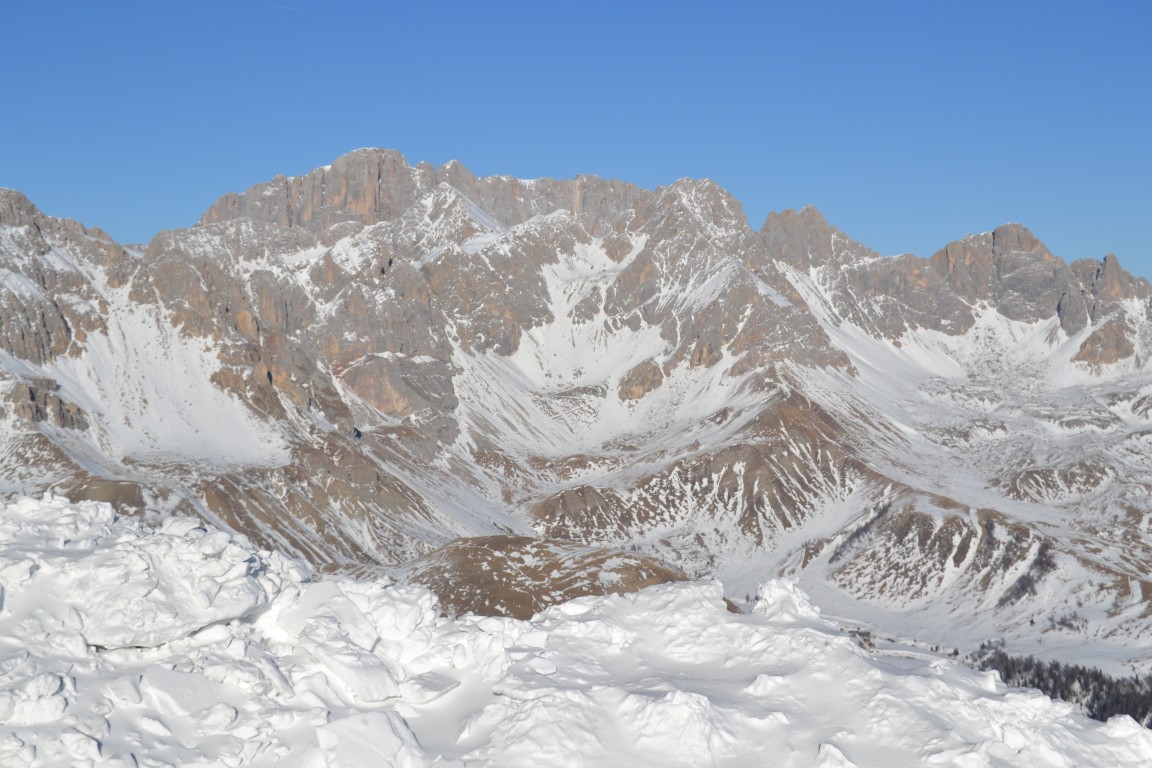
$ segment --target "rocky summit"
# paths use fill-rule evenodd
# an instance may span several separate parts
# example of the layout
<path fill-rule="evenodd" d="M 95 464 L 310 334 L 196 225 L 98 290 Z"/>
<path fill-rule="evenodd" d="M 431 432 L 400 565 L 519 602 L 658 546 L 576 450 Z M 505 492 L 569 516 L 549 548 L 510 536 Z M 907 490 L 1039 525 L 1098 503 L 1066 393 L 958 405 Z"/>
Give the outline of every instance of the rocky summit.
<path fill-rule="evenodd" d="M 781 575 L 797 579 L 827 615 L 896 637 L 966 651 L 993 637 L 1016 650 L 1141 671 L 1142 638 L 1152 629 L 1152 285 L 1127 273 L 1114 257 L 1066 264 L 1022 225 L 1010 224 L 948 244 L 930 258 L 880 256 L 831 225 L 813 208 L 771 214 L 759 230 L 751 228 L 738 201 L 711 181 L 685 180 L 654 190 L 588 176 L 564 181 L 476 177 L 458 163 L 412 166 L 397 152 L 364 148 L 300 177 L 280 177 L 219 199 L 192 228 L 159 233 L 144 247 L 125 247 L 95 228 L 45 216 L 17 191 L 0 190 L 0 488 L 7 498 L 45 493 L 112 502 L 122 514 L 191 514 L 327 569 L 384 569 L 435 588 L 445 610 L 527 615 L 555 601 L 687 578 L 719 578 L 734 609 L 751 601 L 760 583 Z"/>

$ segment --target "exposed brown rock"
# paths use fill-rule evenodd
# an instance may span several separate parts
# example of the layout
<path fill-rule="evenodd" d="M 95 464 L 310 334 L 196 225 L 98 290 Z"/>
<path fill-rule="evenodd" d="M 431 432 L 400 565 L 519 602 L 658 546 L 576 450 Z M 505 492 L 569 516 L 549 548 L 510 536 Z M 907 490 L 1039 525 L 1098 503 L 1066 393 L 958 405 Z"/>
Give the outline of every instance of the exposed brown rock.
<path fill-rule="evenodd" d="M 838 564 L 833 579 L 848 592 L 905 604 L 938 593 L 944 580 L 960 578 L 967 588 L 997 595 L 1001 606 L 1009 605 L 1025 596 L 1052 568 L 1052 544 L 1022 524 L 1012 523 L 995 510 L 975 510 L 975 516 L 960 514 L 928 514 L 915 508 L 914 497 L 903 499 L 900 508 L 887 508 L 843 540 L 832 552 L 831 561 Z M 927 504 L 927 508 L 960 510 L 950 501 L 936 496 Z M 1009 574 L 1020 573 L 1023 566 L 1023 575 L 1013 578 Z"/>
<path fill-rule="evenodd" d="M 621 378 L 618 389 L 618 394 L 621 400 L 637 400 L 658 387 L 663 382 L 664 376 L 660 367 L 653 360 L 645 360 L 635 366 Z"/>
<path fill-rule="evenodd" d="M 13 405 L 15 413 L 33 422 L 47 422 L 58 427 L 82 430 L 87 429 L 88 423 L 84 413 L 78 406 L 61 398 L 58 394 L 58 385 L 52 380 L 36 380 L 28 384 L 17 388 L 9 398 Z"/>
<path fill-rule="evenodd" d="M 458 403 L 452 385 L 452 372 L 446 364 L 436 360 L 424 360 L 394 354 L 387 357 L 373 356 L 362 358 L 346 368 L 336 371 L 341 379 L 366 401 L 384 414 L 400 417 L 407 416 L 418 410 L 430 408 L 443 412 L 453 410 Z"/>
<path fill-rule="evenodd" d="M 1131 337 L 1135 331 L 1125 320 L 1118 318 L 1111 318 L 1097 329 L 1083 342 L 1073 360 L 1097 366 L 1114 364 L 1133 355 L 1136 351 Z"/>
<path fill-rule="evenodd" d="M 322 234 L 343 224 L 367 225 L 396 218 L 420 198 L 444 182 L 459 190 L 507 226 L 528 220 L 532 216 L 565 209 L 591 222 L 606 221 L 634 205 L 649 193 L 632 185 L 585 175 L 565 182 L 546 179 L 527 181 L 500 176 L 478 179 L 457 161 L 436 169 L 426 163 L 411 167 L 401 154 L 392 150 L 362 149 L 348 153 L 327 166 L 296 177 L 281 176 L 239 194 L 226 194 L 205 212 L 200 223 L 209 224 L 242 218 L 289 227 L 302 227 Z"/>
<path fill-rule="evenodd" d="M 1055 467 L 1029 467 L 1015 473 L 1008 482 L 1007 491 L 1012 497 L 1023 500 L 1042 502 L 1051 502 L 1069 498 L 1078 498 L 1097 490 L 1115 474 L 1109 467 L 1085 461 L 1078 461 L 1067 466 Z"/>
<path fill-rule="evenodd" d="M 15 190 L 0 187 L 0 226 L 23 227 L 34 223 L 36 219 L 42 216 L 36 207 L 21 193 Z"/>
<path fill-rule="evenodd" d="M 686 579 L 683 574 L 649 557 L 621 550 L 577 546 L 570 543 L 511 536 L 489 536 L 459 539 L 408 565 L 407 570 L 411 580 L 433 590 L 445 610 L 453 614 L 471 613 L 527 619 L 543 609 L 581 596 L 628 593 L 651 585 Z"/>

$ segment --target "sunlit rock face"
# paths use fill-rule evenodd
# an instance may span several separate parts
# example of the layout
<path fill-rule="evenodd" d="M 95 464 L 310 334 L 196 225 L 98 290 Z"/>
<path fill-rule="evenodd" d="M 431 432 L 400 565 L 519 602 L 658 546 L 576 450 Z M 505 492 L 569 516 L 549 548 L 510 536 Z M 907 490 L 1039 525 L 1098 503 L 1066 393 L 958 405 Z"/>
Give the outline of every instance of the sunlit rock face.
<path fill-rule="evenodd" d="M 1109 257 L 1068 265 L 1017 223 L 961 239 L 928 258 L 880 256 L 832 226 L 813 208 L 771 214 L 758 231 L 751 228 L 738 201 L 711 181 L 685 179 L 654 191 L 592 177 L 565 180 L 476 177 L 460 164 L 412 166 L 397 152 L 365 148 L 299 177 L 280 177 L 219 199 L 193 228 L 162 232 L 141 249 L 124 249 L 99 230 L 45 216 L 17 192 L 0 191 L 0 487 L 9 495 L 54 491 L 116 502 L 123 511 L 191 512 L 323 566 L 400 566 L 456 541 L 550 540 L 549 546 L 629 552 L 640 566 L 690 576 L 720 576 L 734 599 L 755 592 L 755 582 L 785 572 L 810 583 L 843 614 L 871 619 L 877 605 L 928 628 L 957 613 L 972 617 L 971 635 L 1022 637 L 1041 624 L 1056 637 L 1082 624 L 1060 621 L 1069 594 L 1101 637 L 1136 638 L 1150 620 L 1144 521 L 1149 514 L 1152 288 Z M 523 604 L 566 592 L 542 578 Z"/>

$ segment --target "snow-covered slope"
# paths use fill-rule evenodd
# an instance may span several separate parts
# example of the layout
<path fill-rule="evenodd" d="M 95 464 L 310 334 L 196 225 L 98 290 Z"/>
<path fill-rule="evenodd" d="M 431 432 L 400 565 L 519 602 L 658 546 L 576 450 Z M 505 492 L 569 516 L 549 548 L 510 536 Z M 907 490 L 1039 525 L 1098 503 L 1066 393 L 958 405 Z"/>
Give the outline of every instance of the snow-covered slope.
<path fill-rule="evenodd" d="M 1028 321 L 1011 319 L 983 304 L 970 307 L 970 328 L 960 334 L 910 327 L 892 339 L 849 318 L 869 308 L 867 299 L 846 306 L 829 286 L 826 267 L 788 273 L 833 341 L 851 358 L 856 376 L 827 371 L 806 371 L 806 388 L 821 405 L 844 419 L 868 466 L 904 487 L 839 531 L 796 555 L 785 571 L 797 574 L 819 602 L 840 615 L 926 642 L 967 649 L 980 639 L 1008 637 L 1016 652 L 1077 660 L 1111 669 L 1147 671 L 1149 663 L 1143 638 L 1147 625 L 1147 518 L 1152 456 L 1142 449 L 1152 421 L 1142 402 L 1152 390 L 1152 373 L 1144 366 L 1143 329 L 1133 336 L 1137 352 L 1130 358 L 1101 369 L 1075 360 L 1087 341 L 1109 321 L 1105 318 L 1069 334 L 1058 316 Z M 1115 309 L 1132 317 L 1146 311 L 1146 303 L 1126 298 Z"/>
<path fill-rule="evenodd" d="M 489 617 L 440 618 L 430 592 L 384 580 L 312 579 L 304 566 L 188 518 L 166 518 L 155 528 L 115 515 L 109 505 L 49 497 L 16 501 L 0 510 L 0 761 L 5 765 L 204 766 L 541 766 L 852 766 L 1140 766 L 1152 761 L 1152 734 L 1124 716 L 1096 723 L 1035 692 L 1005 689 L 992 673 L 976 673 L 943 659 L 871 657 L 822 617 L 795 583 L 765 582 L 748 615 L 728 612 L 719 583 L 701 582 L 652 587 L 631 595 L 580 599 L 547 610 L 528 621 Z"/>
<path fill-rule="evenodd" d="M 928 259 L 879 256 L 830 226 L 814 208 L 771 215 L 759 233 L 749 228 L 738 202 L 712 182 L 685 179 L 655 191 L 588 177 L 564 181 L 474 177 L 460 164 L 411 166 L 393 151 L 359 150 L 301 178 L 280 178 L 218 201 L 195 228 L 161 233 L 142 250 L 125 250 L 97 230 L 44 216 L 16 192 L 0 191 L 0 489 L 10 497 L 52 490 L 77 499 L 107 499 L 124 513 L 195 515 L 331 571 L 380 570 L 438 586 L 469 573 L 447 567 L 453 541 L 540 541 L 563 562 L 597 562 L 624 551 L 639 571 L 720 579 L 729 600 L 750 605 L 760 582 L 787 574 L 829 613 L 904 641 L 973 650 L 984 640 L 1004 638 L 1010 651 L 1143 673 L 1152 665 L 1142 639 L 1152 628 L 1149 532 L 1152 482 L 1152 286 L 1124 272 L 1114 258 L 1065 264 L 1018 224 L 963 238 Z M 523 577 L 539 597 L 572 594 L 556 584 L 590 582 L 526 567 Z M 503 605 L 478 576 L 461 594 L 475 595 L 474 607 Z M 492 553 L 506 573 L 531 547 Z"/>

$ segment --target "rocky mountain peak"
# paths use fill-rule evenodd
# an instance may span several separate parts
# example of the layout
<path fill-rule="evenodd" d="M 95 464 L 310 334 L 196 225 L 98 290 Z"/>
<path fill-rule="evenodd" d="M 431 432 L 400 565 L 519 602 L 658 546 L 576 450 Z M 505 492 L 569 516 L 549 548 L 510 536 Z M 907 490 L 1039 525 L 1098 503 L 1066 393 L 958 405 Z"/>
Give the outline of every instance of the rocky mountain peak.
<path fill-rule="evenodd" d="M 1094 262 L 1096 268 L 1089 284 L 1091 292 L 1097 300 L 1116 301 L 1134 298 L 1143 298 L 1149 296 L 1149 287 L 1146 280 L 1134 277 L 1123 268 L 1115 255 L 1109 253 L 1099 262 Z"/>
<path fill-rule="evenodd" d="M 280 176 L 252 187 L 240 194 L 230 193 L 220 198 L 202 216 L 200 224 L 210 224 L 241 218 L 322 232 L 344 222 L 366 225 L 393 218 L 409 207 L 422 191 L 420 181 L 424 173 L 413 168 L 398 151 L 378 149 L 359 149 L 339 157 L 330 165 L 315 169 L 302 176 Z"/>
<path fill-rule="evenodd" d="M 878 255 L 832 226 L 816 207 L 808 205 L 801 209 L 770 212 L 760 230 L 760 238 L 767 249 L 770 257 L 802 270 L 833 264 L 845 265 Z"/>
<path fill-rule="evenodd" d="M 440 183 L 447 183 L 479 206 L 504 227 L 517 225 L 536 215 L 567 209 L 586 221 L 593 230 L 604 230 L 621 212 L 634 208 L 653 193 L 627 183 L 584 175 L 571 180 L 534 179 L 526 180 L 505 176 L 477 177 L 457 160 L 436 168 L 425 162 L 412 167 L 398 151 L 380 149 L 359 149 L 337 158 L 332 164 L 295 177 L 280 176 L 239 193 L 230 193 L 217 200 L 200 219 L 202 225 L 244 218 L 257 222 L 309 229 L 331 243 L 360 227 L 397 218 Z"/>
<path fill-rule="evenodd" d="M 966 304 L 986 303 L 1011 320 L 1031 322 L 1059 315 L 1065 331 L 1075 333 L 1086 325 L 1088 317 L 1087 308 L 1080 294 L 1080 286 L 1064 261 L 1053 255 L 1035 235 L 1024 226 L 1012 223 L 1000 226 L 993 231 L 967 237 L 949 244 L 931 257 L 930 263 L 954 294 Z"/>
<path fill-rule="evenodd" d="M 1021 252 L 1051 256 L 1044 244 L 1026 227 L 1017 223 L 1007 223 L 996 228 L 992 233 L 992 247 L 996 253 L 1006 253 Z"/>
<path fill-rule="evenodd" d="M 1040 240 L 1027 228 L 1019 224 L 1011 223 L 997 227 L 994 231 L 966 237 L 951 243 L 931 258 L 946 274 L 955 275 L 958 280 L 973 280 L 979 282 L 996 279 L 1016 270 L 1036 267 L 1054 269 L 1063 264 L 1062 260 L 1052 255 Z"/>
<path fill-rule="evenodd" d="M 443 183 L 459 190 L 473 187 L 477 178 L 460 160 L 451 160 L 441 165 L 438 169 L 433 169 L 433 175 L 439 183 Z"/>
<path fill-rule="evenodd" d="M 639 221 L 663 221 L 666 225 L 679 230 L 689 227 L 695 231 L 706 232 L 713 236 L 720 234 L 744 233 L 748 231 L 747 219 L 740 203 L 728 192 L 711 180 L 683 178 L 670 185 L 657 189 L 650 208 L 641 210 Z"/>
<path fill-rule="evenodd" d="M 18 191 L 6 188 L 0 188 L 0 226 L 26 226 L 42 216 L 39 210 L 29 201 L 27 197 Z"/>
<path fill-rule="evenodd" d="M 807 206 L 800 210 L 787 210 L 769 213 L 760 230 L 761 237 L 767 247 L 770 257 L 800 269 L 805 269 L 831 260 L 831 228 L 824 216 L 815 207 Z"/>
<path fill-rule="evenodd" d="M 1109 253 L 1101 260 L 1080 260 L 1069 266 L 1079 283 L 1082 300 L 1085 305 L 1087 320 L 1099 327 L 1083 342 L 1075 359 L 1096 366 L 1112 364 L 1138 354 L 1136 342 L 1140 334 L 1127 318 L 1123 302 L 1136 299 L 1147 300 L 1152 294 L 1152 287 L 1145 279 L 1135 277 L 1123 269 L 1114 255 Z"/>
<path fill-rule="evenodd" d="M 831 230 L 827 220 L 815 206 L 807 205 L 800 209 L 786 209 L 782 211 L 773 211 L 768 214 L 760 230 L 761 234 L 788 232 L 798 232 L 825 233 Z"/>

